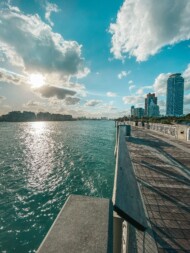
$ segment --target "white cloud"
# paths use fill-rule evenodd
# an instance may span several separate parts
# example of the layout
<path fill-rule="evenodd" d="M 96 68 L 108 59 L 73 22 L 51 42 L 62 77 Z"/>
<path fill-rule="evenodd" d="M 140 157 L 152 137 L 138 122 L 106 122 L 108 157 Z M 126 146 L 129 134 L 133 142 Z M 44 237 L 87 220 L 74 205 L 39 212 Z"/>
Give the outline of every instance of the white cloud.
<path fill-rule="evenodd" d="M 153 88 L 152 86 L 145 86 L 141 87 L 141 88 L 137 90 L 136 94 L 139 95 L 144 95 L 145 91 L 145 90 L 149 90 Z"/>
<path fill-rule="evenodd" d="M 43 103 L 36 101 L 31 100 L 29 101 L 25 104 L 22 106 L 27 108 L 28 107 L 38 107 L 43 105 L 44 107 L 44 103 Z"/>
<path fill-rule="evenodd" d="M 131 92 L 136 86 L 134 84 L 133 80 L 131 80 L 128 82 L 129 86 L 129 91 Z"/>
<path fill-rule="evenodd" d="M 4 82 L 11 83 L 15 85 L 21 85 L 26 83 L 26 77 L 23 76 L 10 71 L 8 71 L 2 68 L 0 68 L 0 82 Z"/>
<path fill-rule="evenodd" d="M 183 76 L 185 80 L 185 85 L 184 83 L 185 89 L 186 90 L 190 90 L 190 64 L 189 64 L 186 69 L 183 73 L 182 76 Z"/>
<path fill-rule="evenodd" d="M 167 89 L 167 81 L 171 73 L 160 73 L 156 78 L 153 84 L 153 89 L 157 96 L 166 95 Z M 187 91 L 190 89 L 190 64 L 189 64 L 182 74 L 182 75 L 184 79 L 184 90 Z"/>
<path fill-rule="evenodd" d="M 100 100 L 90 100 L 86 102 L 85 105 L 86 106 L 95 106 L 100 104 L 103 102 Z"/>
<path fill-rule="evenodd" d="M 47 20 L 51 26 L 54 26 L 54 24 L 51 19 L 51 17 L 50 17 L 52 12 L 55 12 L 56 13 L 60 11 L 60 10 L 56 4 L 51 4 L 53 3 L 46 2 L 45 9 L 46 13 L 45 14 L 46 21 Z"/>
<path fill-rule="evenodd" d="M 188 94 L 184 96 L 184 105 L 190 105 L 190 94 Z"/>
<path fill-rule="evenodd" d="M 24 64 L 22 58 L 15 52 L 14 47 L 11 47 L 5 43 L 4 44 L 1 40 L 0 45 L 0 67 L 2 67 L 6 68 L 11 69 L 11 66 L 14 66 L 15 69 L 22 70 L 24 69 Z"/>
<path fill-rule="evenodd" d="M 144 96 L 126 96 L 122 98 L 122 99 L 124 103 L 124 104 L 135 105 L 140 104 L 144 104 L 145 99 Z"/>
<path fill-rule="evenodd" d="M 121 71 L 118 75 L 118 79 L 122 79 L 124 77 L 128 76 L 131 72 L 132 71 L 125 72 L 127 71 Z"/>
<path fill-rule="evenodd" d="M 29 102 L 25 105 L 28 106 L 33 106 L 31 107 L 35 106 L 34 107 L 41 105 L 42 105 L 42 103 L 35 101 L 29 100 L 31 101 L 27 101 Z"/>
<path fill-rule="evenodd" d="M 166 95 L 167 85 L 167 80 L 168 78 L 171 73 L 166 73 L 168 74 L 162 73 L 158 75 L 155 80 L 153 86 L 153 88 L 157 96 Z"/>
<path fill-rule="evenodd" d="M 88 72 L 84 65 L 84 59 L 81 55 L 81 50 L 82 46 L 75 41 L 70 41 L 64 40 L 60 34 L 53 32 L 51 27 L 43 22 L 38 15 L 27 15 L 9 8 L 0 10 L 0 40 L 6 47 L 5 53 L 10 59 L 10 52 L 15 53 L 23 64 L 26 72 L 35 72 L 50 73 L 48 74 L 58 73 L 65 76 L 82 76 L 87 74 Z"/>
<path fill-rule="evenodd" d="M 137 86 L 134 85 L 130 85 L 129 88 L 130 92 Z"/>
<path fill-rule="evenodd" d="M 112 92 L 108 92 L 105 94 L 109 97 L 116 97 L 117 95 L 117 94 Z"/>
<path fill-rule="evenodd" d="M 73 78 L 81 78 L 87 75 L 90 70 L 85 66 L 85 62 L 81 52 L 82 46 L 75 41 L 67 41 L 59 34 L 53 32 L 51 27 L 43 22 L 38 15 L 27 15 L 21 12 L 20 10 L 9 5 L 8 5 L 0 10 L 0 82 L 10 83 L 16 85 L 28 85 L 29 89 L 42 98 L 65 100 L 66 105 L 77 103 L 80 98 L 70 97 L 75 95 L 82 96 L 86 96 L 86 91 L 85 86 L 78 83 L 74 83 L 70 81 Z M 46 85 L 38 89 L 33 90 L 29 84 L 30 74 L 40 73 L 44 78 Z"/>
<path fill-rule="evenodd" d="M 112 46 L 111 51 L 117 59 L 124 59 L 126 52 L 131 56 L 136 57 L 137 61 L 143 61 L 147 60 L 149 56 L 154 55 L 163 47 L 167 45 L 172 45 L 181 41 L 190 39 L 190 0 L 185 0 L 181 1 L 177 0 L 167 0 L 162 1 L 148 0 L 143 1 L 141 0 L 125 0 L 117 15 L 116 23 L 110 24 L 109 32 L 112 34 Z"/>
<path fill-rule="evenodd" d="M 99 106 L 99 112 L 101 112 L 106 113 L 104 112 L 108 113 L 112 111 L 116 111 L 119 109 L 117 107 L 113 105 L 113 101 L 112 101 L 108 103 L 105 103 L 101 104 L 100 108 Z"/>
<path fill-rule="evenodd" d="M 127 83 L 131 85 L 133 84 L 133 80 L 131 80 Z"/>
<path fill-rule="evenodd" d="M 54 82 L 46 82 L 45 80 L 45 85 L 39 88 L 32 88 L 31 84 L 30 86 L 29 84 L 29 80 L 28 76 L 26 76 L 20 75 L 14 72 L 8 71 L 4 69 L 0 68 L 0 82 L 4 82 L 9 83 L 16 85 L 24 85 L 28 84 L 30 89 L 36 94 L 41 97 L 44 98 L 49 98 L 49 102 L 53 97 L 53 100 L 65 100 L 65 104 L 69 105 L 73 104 L 77 104 L 80 100 L 80 99 L 76 97 L 72 97 L 70 96 L 75 96 L 76 94 L 83 97 L 86 96 L 86 91 L 84 85 L 77 83 L 67 82 L 63 81 L 59 86 L 53 86 L 52 83 Z M 55 78 L 54 83 L 56 83 L 56 79 Z"/>

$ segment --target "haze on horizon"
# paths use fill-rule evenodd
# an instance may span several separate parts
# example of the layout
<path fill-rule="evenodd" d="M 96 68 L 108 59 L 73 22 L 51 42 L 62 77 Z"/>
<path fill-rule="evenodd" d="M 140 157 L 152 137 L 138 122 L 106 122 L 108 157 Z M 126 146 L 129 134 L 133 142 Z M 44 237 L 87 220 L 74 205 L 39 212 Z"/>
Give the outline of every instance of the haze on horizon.
<path fill-rule="evenodd" d="M 74 116 L 101 117 L 117 117 L 129 114 L 131 105 L 144 107 L 144 99 L 147 93 L 154 92 L 158 98 L 161 114 L 165 114 L 166 92 L 166 83 L 168 76 L 172 73 L 181 73 L 185 80 L 184 113 L 190 113 L 190 0 L 184 0 L 167 0 L 156 1 L 152 0 L 124 0 L 112 1 L 103 0 L 99 3 L 95 0 L 74 1 L 76 0 L 64 1 L 56 0 L 52 1 L 40 0 L 42 1 L 31 0 L 30 2 L 14 0 L 0 2 L 0 115 L 5 114 L 12 110 L 42 112 L 47 111 L 51 113 L 70 114 Z"/>

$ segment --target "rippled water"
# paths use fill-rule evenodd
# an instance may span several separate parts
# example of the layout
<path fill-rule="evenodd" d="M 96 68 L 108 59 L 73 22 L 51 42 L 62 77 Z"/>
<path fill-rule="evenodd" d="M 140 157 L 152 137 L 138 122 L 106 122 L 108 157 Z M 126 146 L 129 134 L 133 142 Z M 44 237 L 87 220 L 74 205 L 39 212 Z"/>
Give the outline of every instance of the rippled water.
<path fill-rule="evenodd" d="M 0 252 L 35 252 L 64 203 L 66 199 L 71 193 L 103 197 L 111 197 L 112 193 L 115 160 L 114 157 L 115 133 L 114 121 L 74 121 L 72 122 L 41 122 L 19 123 L 0 123 Z"/>

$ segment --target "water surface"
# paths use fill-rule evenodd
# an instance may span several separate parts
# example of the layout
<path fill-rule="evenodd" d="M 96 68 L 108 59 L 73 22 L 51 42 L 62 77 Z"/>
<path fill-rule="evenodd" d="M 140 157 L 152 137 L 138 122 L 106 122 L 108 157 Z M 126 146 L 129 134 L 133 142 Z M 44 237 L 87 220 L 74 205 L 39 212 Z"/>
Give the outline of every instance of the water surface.
<path fill-rule="evenodd" d="M 64 203 L 67 198 L 70 194 L 79 194 L 91 196 L 106 197 L 111 197 L 112 193 L 115 160 L 114 157 L 115 133 L 114 121 L 73 121 L 71 122 L 41 122 L 19 123 L 0 123 L 0 252 L 35 252 Z"/>

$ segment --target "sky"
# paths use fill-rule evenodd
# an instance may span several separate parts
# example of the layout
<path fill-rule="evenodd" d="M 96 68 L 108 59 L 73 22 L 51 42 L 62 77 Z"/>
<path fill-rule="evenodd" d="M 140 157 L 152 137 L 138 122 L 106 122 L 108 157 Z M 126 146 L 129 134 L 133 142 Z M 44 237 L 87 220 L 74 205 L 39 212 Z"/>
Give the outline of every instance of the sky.
<path fill-rule="evenodd" d="M 144 107 L 144 100 L 147 93 L 156 93 L 161 114 L 164 115 L 166 111 L 166 89 L 168 76 L 173 73 L 181 73 L 185 80 L 184 103 L 184 114 L 190 113 L 190 0 L 110 0 L 59 0 L 53 1 L 41 0 L 14 0 L 6 1 L 0 0 L 0 115 L 5 114 L 13 110 L 70 114 L 74 117 L 84 116 L 91 117 L 108 117 L 112 118 L 129 115 L 131 106 Z"/>

